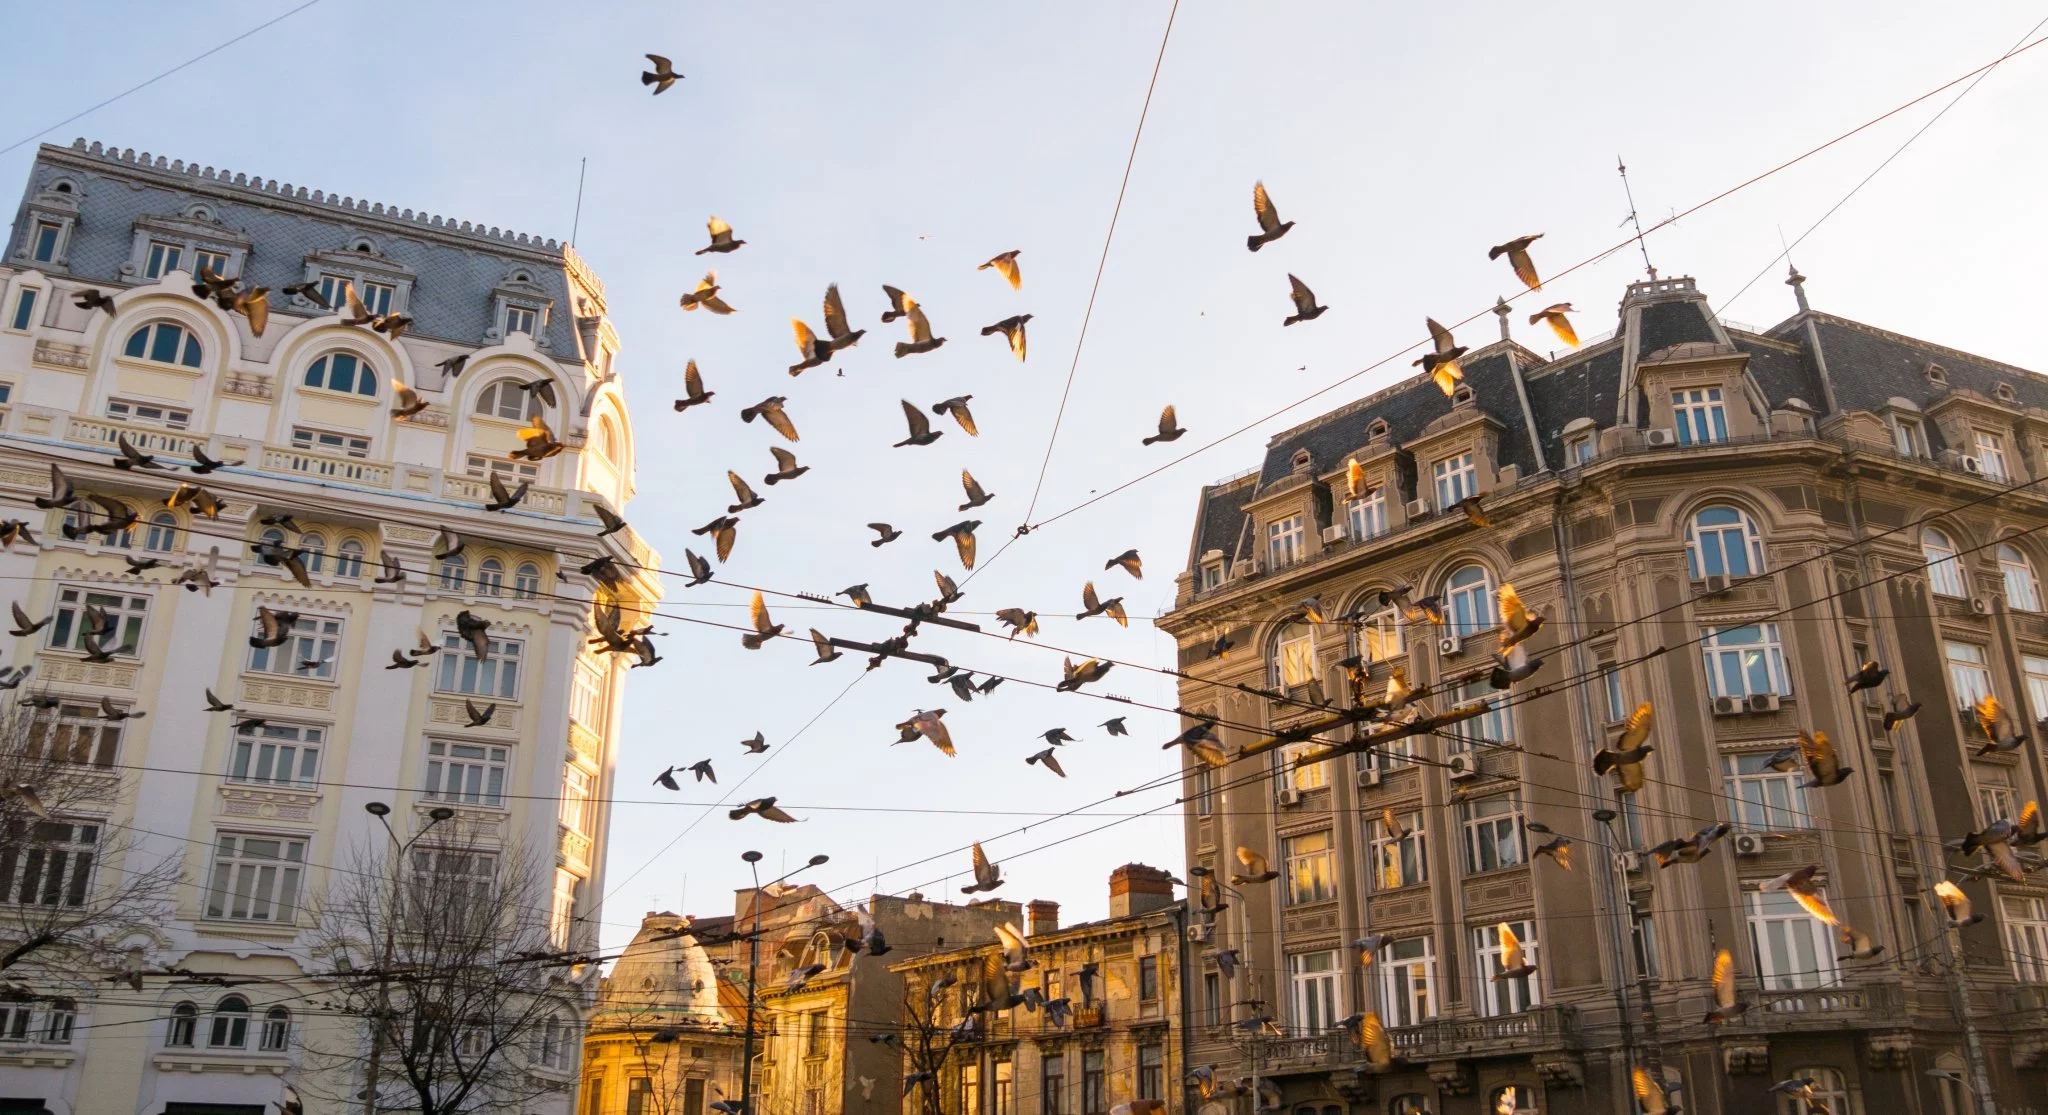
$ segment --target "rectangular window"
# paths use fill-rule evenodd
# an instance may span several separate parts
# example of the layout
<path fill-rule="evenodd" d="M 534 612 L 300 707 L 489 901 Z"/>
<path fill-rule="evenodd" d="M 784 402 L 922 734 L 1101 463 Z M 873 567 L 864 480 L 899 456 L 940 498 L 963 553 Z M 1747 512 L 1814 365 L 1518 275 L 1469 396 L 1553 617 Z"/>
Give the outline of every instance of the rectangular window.
<path fill-rule="evenodd" d="M 1626 698 L 1621 672 L 1616 663 L 1610 658 L 1604 658 L 1597 664 L 1602 677 L 1602 688 L 1605 705 L 1605 719 L 1611 723 L 1624 721 L 1630 714 L 1631 710 Z"/>
<path fill-rule="evenodd" d="M 211 271 L 214 275 L 226 278 L 229 264 L 229 256 L 226 252 L 205 248 L 195 248 L 193 255 L 193 272 L 195 276 L 204 271 Z"/>
<path fill-rule="evenodd" d="M 1771 756 L 1767 751 L 1722 755 L 1723 794 L 1729 801 L 1731 820 L 1739 829 L 1767 832 L 1811 827 L 1802 784 L 1806 776 L 1803 770 L 1796 773 L 1779 772 L 1767 766 Z"/>
<path fill-rule="evenodd" d="M 183 245 L 152 241 L 148 247 L 143 277 L 153 280 L 161 278 L 164 274 L 178 270 L 183 254 Z"/>
<path fill-rule="evenodd" d="M 1220 1027 L 1226 1021 L 1226 1015 L 1221 988 L 1220 973 L 1206 971 L 1203 975 L 1203 1004 L 1205 1024 L 1210 1027 Z"/>
<path fill-rule="evenodd" d="M 1390 1028 L 1413 1026 L 1435 1017 L 1437 1012 L 1432 941 L 1427 935 L 1397 941 L 1381 948 L 1378 964 L 1383 1022 Z"/>
<path fill-rule="evenodd" d="M 487 644 L 491 656 L 486 660 L 478 661 L 466 639 L 455 633 L 444 633 L 443 649 L 439 656 L 437 688 L 442 691 L 515 700 L 518 694 L 519 668 L 523 644 L 517 641 L 490 639 Z"/>
<path fill-rule="evenodd" d="M 289 924 L 294 921 L 305 855 L 305 843 L 302 839 L 223 833 L 218 838 L 205 907 L 205 917 Z"/>
<path fill-rule="evenodd" d="M 1618 792 L 1617 797 L 1617 804 L 1622 823 L 1622 837 L 1628 848 L 1641 848 L 1645 846 L 1644 827 L 1642 813 L 1636 792 Z"/>
<path fill-rule="evenodd" d="M 47 756 L 55 761 L 110 769 L 118 761 L 121 733 L 120 723 L 105 720 L 96 706 L 64 704 L 57 709 L 36 709 L 30 728 L 25 751 L 33 761 Z"/>
<path fill-rule="evenodd" d="M 1204 590 L 1213 589 L 1219 586 L 1222 580 L 1222 569 L 1220 565 L 1210 564 L 1201 570 L 1201 583 L 1200 587 Z"/>
<path fill-rule="evenodd" d="M 590 729 L 601 732 L 606 704 L 604 697 L 604 673 L 602 667 L 587 658 L 579 658 L 576 662 L 571 691 L 570 714 L 572 719 Z"/>
<path fill-rule="evenodd" d="M 1303 516 L 1296 515 L 1270 523 L 1268 527 L 1269 548 L 1268 552 L 1269 564 L 1274 568 L 1280 568 L 1300 560 L 1305 554 L 1305 530 Z"/>
<path fill-rule="evenodd" d="M 1775 694 L 1788 697 L 1791 693 L 1778 625 L 1766 623 L 1738 627 L 1706 628 L 1701 646 L 1711 694 L 1715 696 L 1745 697 L 1752 694 Z"/>
<path fill-rule="evenodd" d="M 295 427 L 292 432 L 292 444 L 294 448 L 303 451 L 327 453 L 365 459 L 369 454 L 370 440 L 365 437 Z"/>
<path fill-rule="evenodd" d="M 1631 941 L 1635 972 L 1639 977 L 1651 979 L 1660 978 L 1660 969 L 1657 940 L 1653 916 L 1648 913 L 1639 913 L 1632 918 Z"/>
<path fill-rule="evenodd" d="M 2039 898 L 2007 896 L 2003 899 L 2009 949 L 2013 960 L 2016 980 L 2024 984 L 2048 984 L 2048 903 Z"/>
<path fill-rule="evenodd" d="M 992 1064 L 989 1115 L 1015 1115 L 1014 1098 L 1014 1065 L 1010 1059 L 999 1059 Z"/>
<path fill-rule="evenodd" d="M 1472 931 L 1477 965 L 1478 1005 L 1482 1015 L 1491 1017 L 1523 1012 L 1540 1003 L 1540 988 L 1535 974 L 1499 979 L 1493 978 L 1504 970 L 1504 953 L 1498 923 L 1475 927 Z M 1528 964 L 1537 963 L 1538 948 L 1533 921 L 1506 922 L 1520 942 Z"/>
<path fill-rule="evenodd" d="M 829 1038 L 829 1020 L 825 1011 L 811 1011 L 804 1014 L 804 1039 L 805 1057 L 819 1057 L 827 1055 L 830 1051 Z"/>
<path fill-rule="evenodd" d="M 283 676 L 332 680 L 335 673 L 335 661 L 341 640 L 342 620 L 335 618 L 301 615 L 293 625 L 291 639 L 277 647 L 251 647 L 248 672 L 267 673 Z"/>
<path fill-rule="evenodd" d="M 1327 751 L 1326 745 L 1313 743 L 1290 744 L 1278 752 L 1281 782 L 1284 787 L 1302 791 L 1328 786 L 1328 763 L 1321 760 L 1297 764 L 1297 760 Z"/>
<path fill-rule="evenodd" d="M 1427 846 L 1423 811 L 1395 815 L 1395 822 L 1405 831 L 1388 832 L 1383 819 L 1372 820 L 1370 830 L 1370 864 L 1374 888 L 1380 890 L 1394 889 L 1427 881 Z"/>
<path fill-rule="evenodd" d="M 1792 990 L 1830 986 L 1837 983 L 1836 955 L 1829 934 L 1829 927 L 1806 912 L 1791 895 L 1782 891 L 1754 891 L 1747 894 L 1749 930 L 1757 971 L 1766 990 Z"/>
<path fill-rule="evenodd" d="M 1371 662 L 1385 661 L 1405 654 L 1405 634 L 1398 609 L 1388 608 L 1368 617 L 1357 630 L 1360 652 Z"/>
<path fill-rule="evenodd" d="M 588 834 L 590 830 L 590 802 L 593 777 L 572 764 L 565 767 L 559 817 L 562 824 L 575 832 Z"/>
<path fill-rule="evenodd" d="M 373 314 L 382 315 L 390 313 L 395 288 L 389 284 L 365 281 L 358 286 L 358 294 L 366 309 Z"/>
<path fill-rule="evenodd" d="M 1974 447 L 1983 475 L 1988 479 L 2000 482 L 2008 482 L 2010 477 L 2002 435 L 1977 429 L 1974 433 Z"/>
<path fill-rule="evenodd" d="M 629 1078 L 627 1096 L 626 1115 L 657 1115 L 652 1080 L 646 1077 Z"/>
<path fill-rule="evenodd" d="M 1484 703 L 1488 710 L 1480 715 L 1448 726 L 1446 748 L 1451 754 L 1472 749 L 1512 744 L 1514 738 L 1512 710 L 1502 701 L 1495 700 L 1496 692 L 1483 676 L 1449 689 L 1447 703 L 1451 708 Z"/>
<path fill-rule="evenodd" d="M 1721 390 L 1717 388 L 1697 388 L 1674 391 L 1671 396 L 1678 442 L 1682 445 L 1719 443 L 1727 440 L 1727 425 Z"/>
<path fill-rule="evenodd" d="M 174 430 L 185 430 L 190 426 L 191 412 L 185 409 L 111 399 L 106 404 L 106 415 L 113 420 L 138 424 L 159 426 Z"/>
<path fill-rule="evenodd" d="M 1894 416 L 1891 422 L 1895 446 L 1900 454 L 1910 457 L 1927 457 L 1926 443 L 1921 423 L 1915 419 Z"/>
<path fill-rule="evenodd" d="M 533 480 L 538 478 L 538 465 L 491 458 L 473 454 L 467 456 L 465 474 L 473 478 L 485 479 L 494 474 L 505 480 Z"/>
<path fill-rule="evenodd" d="M 1976 797 L 1978 808 L 1979 827 L 1985 827 L 1998 820 L 2017 821 L 2016 794 L 2011 782 L 2011 775 L 2008 769 L 1973 765 L 1972 772 L 1976 785 Z"/>
<path fill-rule="evenodd" d="M 1443 511 L 1465 499 L 1477 495 L 1477 474 L 1474 453 L 1466 453 L 1437 461 L 1432 465 L 1437 510 Z"/>
<path fill-rule="evenodd" d="M 1589 433 L 1576 436 L 1567 441 L 1565 447 L 1567 467 L 1576 467 L 1589 463 L 1595 458 L 1596 446 L 1594 435 Z"/>
<path fill-rule="evenodd" d="M 1387 499 L 1384 485 L 1363 498 L 1349 501 L 1347 515 L 1350 534 L 1355 540 L 1367 540 L 1389 532 Z"/>
<path fill-rule="evenodd" d="M 60 224 L 47 221 L 38 221 L 31 234 L 31 257 L 36 262 L 52 262 L 55 258 L 62 229 Z"/>
<path fill-rule="evenodd" d="M 1137 1087 L 1137 1098 L 1144 1100 L 1165 1100 L 1164 1073 L 1164 1048 L 1158 1044 L 1146 1044 L 1138 1046 L 1137 1057 L 1138 1068 Z"/>
<path fill-rule="evenodd" d="M 1138 959 L 1138 981 L 1139 997 L 1142 1002 L 1152 1002 L 1158 1000 L 1160 996 L 1159 960 L 1157 956 L 1143 956 Z"/>
<path fill-rule="evenodd" d="M 1967 711 L 1973 708 L 1978 701 L 1992 692 L 1985 649 L 1977 645 L 1953 641 L 1944 641 L 1944 651 L 1949 670 L 1953 694 L 1960 708 Z"/>
<path fill-rule="evenodd" d="M 441 916 L 450 904 L 487 901 L 492 897 L 495 887 L 496 855 L 457 850 L 415 847 L 412 852 L 413 885 L 418 892 L 432 895 L 431 904 L 422 912 L 429 918 Z"/>
<path fill-rule="evenodd" d="M 39 293 L 38 288 L 24 287 L 19 290 L 14 308 L 10 320 L 10 328 L 17 331 L 26 331 L 33 322 L 33 316 Z"/>
<path fill-rule="evenodd" d="M 1902 819 L 1897 800 L 1894 774 L 1892 770 L 1881 768 L 1878 773 L 1878 807 L 1881 820 L 1891 832 L 1902 832 Z"/>
<path fill-rule="evenodd" d="M 1195 773 L 1195 793 L 1196 811 L 1199 816 L 1208 816 L 1214 813 L 1214 781 L 1213 768 L 1203 764 Z"/>
<path fill-rule="evenodd" d="M 60 588 L 48 639 L 49 648 L 86 651 L 85 638 L 92 635 L 102 648 L 112 653 L 127 656 L 135 655 L 140 644 L 150 598 L 119 593 L 98 592 L 68 586 Z"/>
<path fill-rule="evenodd" d="M 2048 657 L 2022 655 L 2022 665 L 2030 715 L 2037 721 L 2048 716 Z"/>
<path fill-rule="evenodd" d="M 959 1115 L 982 1115 L 981 1104 L 981 1077 L 979 1064 L 970 1062 L 961 1065 L 958 1071 L 959 1107 Z"/>
<path fill-rule="evenodd" d="M 689 1077 L 685 1083 L 683 1109 L 678 1115 L 704 1115 L 706 1108 L 706 1095 L 707 1077 Z M 595 1114 L 600 1110 L 594 1106 L 585 1110 Z"/>
<path fill-rule="evenodd" d="M 435 740 L 429 742 L 425 797 L 434 800 L 444 800 L 475 805 L 502 806 L 509 755 L 508 747 L 457 743 Z"/>
<path fill-rule="evenodd" d="M 268 722 L 258 726 L 245 726 L 237 730 L 228 778 L 231 782 L 310 787 L 317 783 L 321 753 L 324 743 L 324 728 Z"/>
<path fill-rule="evenodd" d="M 81 907 L 90 892 L 93 868 L 98 854 L 98 825 L 57 821 L 38 821 L 31 823 L 16 822 L 0 832 L 0 903 L 24 906 Z"/>
<path fill-rule="evenodd" d="M 537 312 L 529 308 L 508 305 L 506 311 L 505 332 L 509 334 L 514 333 L 523 333 L 531 336 L 536 334 Z"/>
<path fill-rule="evenodd" d="M 558 869 L 555 874 L 555 882 L 551 906 L 549 935 L 551 946 L 558 950 L 566 949 L 570 941 L 573 925 L 578 885 L 580 881 L 577 876 L 567 871 Z"/>
<path fill-rule="evenodd" d="M 1462 808 L 1465 843 L 1465 867 L 1468 874 L 1476 874 L 1524 863 L 1525 853 L 1521 811 L 1517 794 L 1504 794 L 1466 803 Z"/>
<path fill-rule="evenodd" d="M 1100 1050 L 1084 1050 L 1082 1056 L 1082 1115 L 1107 1115 L 1106 1054 Z"/>
<path fill-rule="evenodd" d="M 1286 839 L 1283 843 L 1288 891 L 1288 905 L 1297 905 L 1327 901 L 1335 897 L 1334 891 L 1330 833 L 1326 830 Z"/>
<path fill-rule="evenodd" d="M 1281 685 L 1288 689 L 1305 686 L 1316 679 L 1316 664 L 1312 629 L 1305 624 L 1292 627 L 1277 644 L 1276 651 Z"/>
<path fill-rule="evenodd" d="M 1055 1049 L 1042 1052 L 1041 1060 L 1040 1115 L 1065 1115 L 1067 1108 L 1065 1104 L 1065 1051 Z"/>

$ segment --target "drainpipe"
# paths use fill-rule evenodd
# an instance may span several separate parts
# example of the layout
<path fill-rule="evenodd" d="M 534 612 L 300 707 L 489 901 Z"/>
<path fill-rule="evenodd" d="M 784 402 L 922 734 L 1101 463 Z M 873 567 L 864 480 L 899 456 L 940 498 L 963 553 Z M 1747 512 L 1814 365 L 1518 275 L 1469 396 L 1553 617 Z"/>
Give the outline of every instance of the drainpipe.
<path fill-rule="evenodd" d="M 1962 981 L 1961 958 L 1951 938 L 1954 931 L 1946 928 L 1938 935 L 1951 1005 L 1964 1039 L 1964 1048 L 1976 1110 L 1983 1115 L 1998 1115 L 1983 1042 L 1970 1013 L 1967 992 Z M 1859 592 L 1870 584 L 1869 560 L 1860 513 L 1858 489 L 1852 474 L 1845 479 L 1845 507 L 1853 542 L 1857 545 Z M 1909 831 L 1916 833 L 1932 831 L 1921 823 L 1918 795 L 1911 788 L 1916 784 L 1907 767 L 1914 754 L 1904 747 L 1894 749 L 1895 762 L 1905 794 Z M 1887 631 L 1881 623 L 1872 622 L 1873 649 L 1885 660 L 1890 656 Z M 1920 839 L 1912 842 L 1917 878 L 1923 885 L 1929 874 Z M 1879 615 L 1866 591 L 1864 603 L 1866 615 Z M 1844 453 L 1846 467 L 1853 458 L 1853 453 Z M 1887 701 L 1894 696 L 1887 681 Z"/>
<path fill-rule="evenodd" d="M 1183 1112 L 1193 1111 L 1193 1098 L 1186 1078 L 1190 1069 L 1191 1049 L 1192 993 L 1188 975 L 1191 970 L 1187 931 L 1190 911 L 1193 904 L 1195 891 L 1190 887 L 1187 901 L 1171 911 L 1177 941 L 1175 978 L 1180 1008 L 1179 1076 Z"/>

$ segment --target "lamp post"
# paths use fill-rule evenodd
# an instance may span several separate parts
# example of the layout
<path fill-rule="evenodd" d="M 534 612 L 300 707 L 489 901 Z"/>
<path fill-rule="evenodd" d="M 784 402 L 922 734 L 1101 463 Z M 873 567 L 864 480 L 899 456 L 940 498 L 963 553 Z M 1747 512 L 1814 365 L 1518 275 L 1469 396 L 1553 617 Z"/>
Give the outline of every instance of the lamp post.
<path fill-rule="evenodd" d="M 756 1008 L 758 999 L 756 982 L 759 937 L 761 930 L 761 902 L 762 886 L 758 878 L 758 863 L 763 857 L 759 851 L 749 850 L 742 853 L 742 859 L 748 864 L 753 881 L 753 922 L 749 937 L 749 958 L 747 980 L 746 1018 L 743 1045 L 740 1115 L 752 1115 L 753 1091 L 753 1068 Z M 767 884 L 774 886 L 809 868 L 829 862 L 829 855 L 819 854 L 813 856 L 804 864 Z"/>
<path fill-rule="evenodd" d="M 429 821 L 411 839 L 401 842 L 387 820 L 391 806 L 378 800 L 365 803 L 364 809 L 381 823 L 397 850 L 393 870 L 392 896 L 387 908 L 377 972 L 378 1000 L 376 1015 L 373 1019 L 364 1095 L 366 1115 L 377 1115 L 379 1101 L 377 1089 L 381 1066 L 382 1026 L 389 1007 L 388 971 L 394 949 L 393 910 L 397 903 L 397 872 L 402 871 L 405 853 L 434 826 L 453 817 L 454 809 L 444 806 L 434 808 L 428 812 Z"/>

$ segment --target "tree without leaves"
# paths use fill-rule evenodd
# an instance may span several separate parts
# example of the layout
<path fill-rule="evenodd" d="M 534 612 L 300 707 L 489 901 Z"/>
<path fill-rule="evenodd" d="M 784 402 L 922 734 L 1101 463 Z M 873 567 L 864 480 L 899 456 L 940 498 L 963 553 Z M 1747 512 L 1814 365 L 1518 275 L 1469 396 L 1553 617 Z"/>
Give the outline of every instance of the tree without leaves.
<path fill-rule="evenodd" d="M 320 1074 L 305 1090 L 352 1107 L 375 1065 L 379 1108 L 437 1115 L 524 1111 L 534 1099 L 572 1090 L 580 1043 L 576 1022 L 585 996 L 570 967 L 533 958 L 559 954 L 549 927 L 551 871 L 535 870 L 536 858 L 517 845 L 505 848 L 463 832 L 458 821 L 434 829 L 400 859 L 387 843 L 356 851 L 348 870 L 333 872 L 326 897 L 316 908 L 313 949 L 334 958 L 338 975 L 326 1003 L 348 1023 L 325 1039 L 308 1039 L 308 1061 Z"/>
<path fill-rule="evenodd" d="M 971 1030 L 957 1024 L 968 1017 L 969 984 L 965 979 L 933 996 L 927 990 L 935 975 L 922 980 L 905 979 L 901 1037 L 906 1076 L 929 1072 L 932 1076 L 916 1085 L 917 1111 L 924 1115 L 943 1115 L 942 1090 L 946 1068 L 956 1047 L 979 1040 L 980 1018 Z"/>

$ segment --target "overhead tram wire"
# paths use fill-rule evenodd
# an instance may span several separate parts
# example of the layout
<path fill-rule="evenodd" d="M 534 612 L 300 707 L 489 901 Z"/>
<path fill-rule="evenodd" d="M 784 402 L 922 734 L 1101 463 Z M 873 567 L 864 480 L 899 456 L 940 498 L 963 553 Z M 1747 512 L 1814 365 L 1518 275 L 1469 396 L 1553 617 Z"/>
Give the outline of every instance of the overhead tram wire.
<path fill-rule="evenodd" d="M 1653 224 L 1643 235 L 1654 233 L 1833 147 L 1862 132 L 1954 86 L 1968 80 L 2048 40 L 2046 36 L 2031 41 L 1872 118 L 1808 150 L 1717 193 Z M 1413 343 L 1147 471 L 1035 523 L 1026 524 L 1031 533 L 1171 469 L 1193 457 L 1245 433 L 1397 359 L 1430 341 L 1424 339 Z M 1548 277 L 1551 282 L 1581 270 L 1638 241 L 1634 234 Z M 1493 304 L 1453 323 L 1452 331 L 1474 323 L 1494 311 Z M 1525 289 L 1504 299 L 1512 303 L 1532 292 Z"/>

